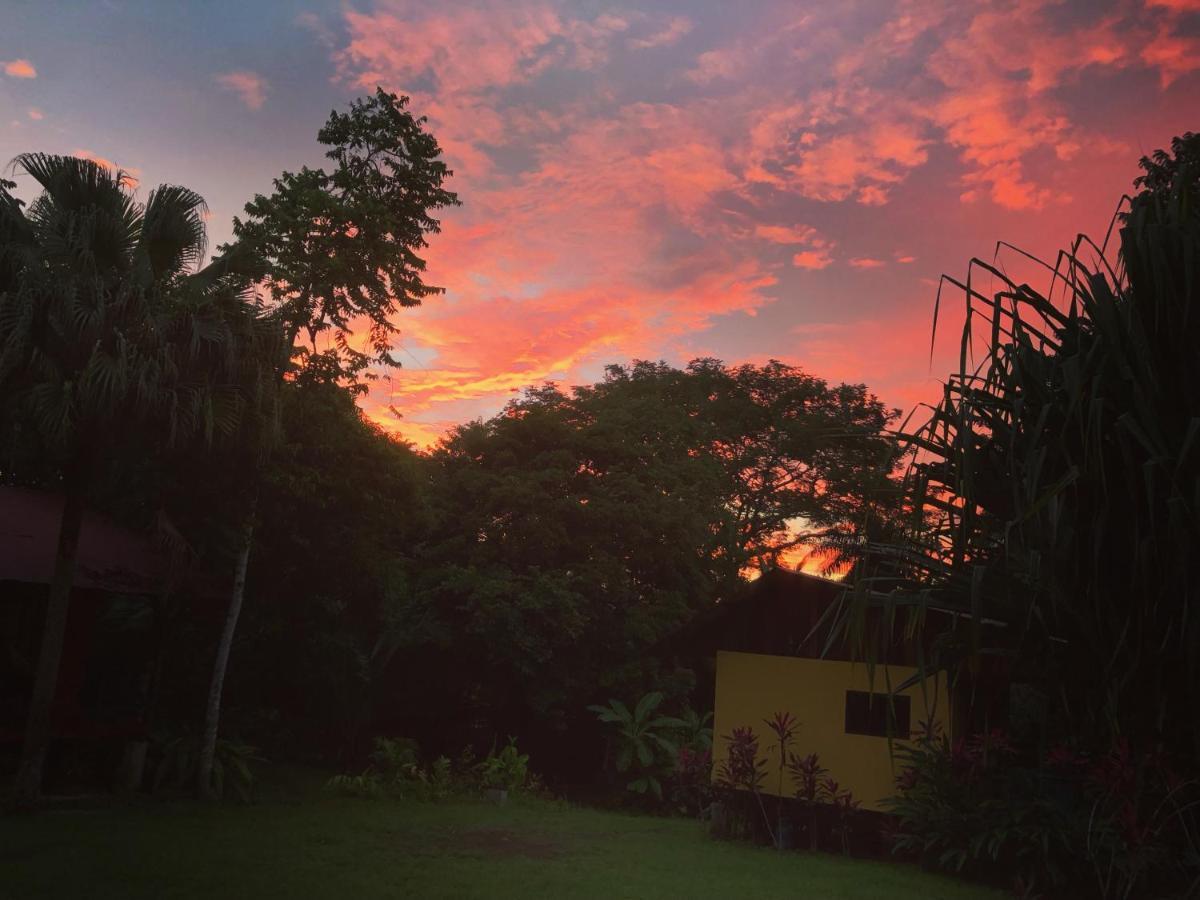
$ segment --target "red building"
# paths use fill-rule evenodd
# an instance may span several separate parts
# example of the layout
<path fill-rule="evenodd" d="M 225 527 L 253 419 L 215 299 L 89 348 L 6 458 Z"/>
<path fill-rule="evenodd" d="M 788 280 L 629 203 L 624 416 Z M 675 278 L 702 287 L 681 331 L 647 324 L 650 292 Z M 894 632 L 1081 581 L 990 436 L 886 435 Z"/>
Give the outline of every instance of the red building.
<path fill-rule="evenodd" d="M 109 744 L 117 755 L 125 741 L 144 736 L 144 700 L 152 646 L 153 603 L 162 583 L 163 567 L 148 540 L 89 510 L 84 516 L 52 718 L 53 751 L 71 743 Z M 12 758 L 22 741 L 52 575 L 63 497 L 18 487 L 0 487 L 0 754 Z"/>

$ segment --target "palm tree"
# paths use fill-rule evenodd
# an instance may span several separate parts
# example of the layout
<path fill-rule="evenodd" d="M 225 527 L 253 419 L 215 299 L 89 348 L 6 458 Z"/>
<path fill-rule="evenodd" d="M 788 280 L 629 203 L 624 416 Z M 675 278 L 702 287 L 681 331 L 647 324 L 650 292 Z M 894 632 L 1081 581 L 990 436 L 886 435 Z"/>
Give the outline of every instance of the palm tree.
<path fill-rule="evenodd" d="M 31 807 L 38 798 L 86 492 L 105 451 L 107 436 L 141 421 L 163 431 L 168 442 L 199 434 L 206 439 L 233 432 L 245 408 L 256 396 L 247 345 L 269 339 L 269 328 L 238 288 L 241 278 L 228 260 L 196 273 L 206 253 L 203 199 L 185 187 L 161 186 L 151 191 L 144 205 L 136 201 L 126 175 L 83 159 L 43 154 L 23 154 L 12 165 L 34 179 L 43 191 L 27 208 L 10 193 L 13 182 L 0 182 L 0 412 L 28 423 L 60 464 L 65 498 L 47 610 L 21 762 L 15 788 L 17 806 Z"/>

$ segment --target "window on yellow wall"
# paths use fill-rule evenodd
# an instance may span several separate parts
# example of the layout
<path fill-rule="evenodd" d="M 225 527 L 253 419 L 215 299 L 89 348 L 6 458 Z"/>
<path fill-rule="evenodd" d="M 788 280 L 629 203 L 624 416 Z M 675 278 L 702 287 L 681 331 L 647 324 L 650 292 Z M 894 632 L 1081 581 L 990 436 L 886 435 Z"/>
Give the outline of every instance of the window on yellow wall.
<path fill-rule="evenodd" d="M 887 694 L 848 690 L 845 696 L 845 733 L 885 737 L 889 735 L 889 719 L 892 718 L 891 736 L 905 738 L 910 734 L 911 701 L 909 697 L 900 695 L 890 698 Z"/>

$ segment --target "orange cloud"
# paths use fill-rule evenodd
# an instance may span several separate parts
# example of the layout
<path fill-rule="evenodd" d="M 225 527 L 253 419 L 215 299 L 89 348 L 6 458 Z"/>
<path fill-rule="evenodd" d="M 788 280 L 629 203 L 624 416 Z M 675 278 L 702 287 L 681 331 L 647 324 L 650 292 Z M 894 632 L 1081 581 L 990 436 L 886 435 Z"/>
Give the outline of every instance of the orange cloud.
<path fill-rule="evenodd" d="M 818 270 L 823 269 L 832 264 L 833 260 L 826 250 L 801 251 L 792 257 L 793 265 L 799 268 L 813 270 Z"/>
<path fill-rule="evenodd" d="M 850 265 L 856 268 L 869 269 L 882 267 L 886 265 L 885 261 L 878 259 L 866 257 L 857 257 L 849 260 Z"/>
<path fill-rule="evenodd" d="M 141 169 L 136 167 L 123 167 L 109 159 L 96 154 L 89 150 L 76 148 L 70 155 L 80 158 L 90 160 L 110 172 L 122 174 L 124 184 L 132 189 L 136 189 L 140 183 Z"/>
<path fill-rule="evenodd" d="M 5 74 L 10 77 L 22 79 L 32 79 L 37 77 L 37 71 L 33 64 L 27 59 L 16 59 L 8 61 L 0 62 Z"/>
<path fill-rule="evenodd" d="M 215 82 L 225 89 L 236 94 L 247 108 L 253 110 L 258 110 L 264 105 L 269 88 L 267 83 L 263 77 L 253 71 L 243 70 L 220 74 L 215 77 Z"/>

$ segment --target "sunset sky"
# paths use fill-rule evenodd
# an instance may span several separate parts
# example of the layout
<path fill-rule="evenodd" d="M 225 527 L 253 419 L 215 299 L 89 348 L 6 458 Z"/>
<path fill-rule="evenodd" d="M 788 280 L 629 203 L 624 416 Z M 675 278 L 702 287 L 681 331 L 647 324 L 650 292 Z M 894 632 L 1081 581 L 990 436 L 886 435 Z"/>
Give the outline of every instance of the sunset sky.
<path fill-rule="evenodd" d="M 952 2 L 541 2 L 169 2 L 9 3 L 0 18 L 0 158 L 31 150 L 92 155 L 130 170 L 145 187 L 163 182 L 187 184 L 209 201 L 212 246 L 228 238 L 231 217 L 279 171 L 322 162 L 314 134 L 330 111 L 378 85 L 408 95 L 444 148 L 464 207 L 448 212 L 428 254 L 430 280 L 449 292 L 400 318 L 403 368 L 375 387 L 365 403 L 373 418 L 424 446 L 452 424 L 497 411 L 516 390 L 545 380 L 594 381 L 608 362 L 717 356 L 732 363 L 780 358 L 831 380 L 865 382 L 890 404 L 905 407 L 933 396 L 950 360 L 940 352 L 929 367 L 929 333 L 937 277 L 962 273 L 972 254 L 990 258 L 999 238 L 1048 256 L 1082 230 L 1101 237 L 1143 154 L 1200 125 L 1200 0 Z"/>

